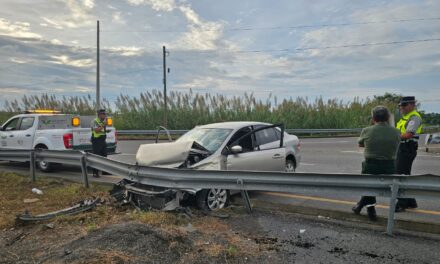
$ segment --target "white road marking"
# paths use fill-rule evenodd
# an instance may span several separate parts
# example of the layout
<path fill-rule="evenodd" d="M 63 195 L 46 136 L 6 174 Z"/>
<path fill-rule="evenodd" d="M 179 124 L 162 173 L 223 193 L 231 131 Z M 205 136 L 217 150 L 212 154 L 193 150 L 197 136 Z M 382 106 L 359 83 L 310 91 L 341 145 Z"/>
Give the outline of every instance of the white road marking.
<path fill-rule="evenodd" d="M 302 146 L 304 144 L 326 144 L 341 143 L 347 143 L 352 141 L 323 141 L 313 142 L 301 141 Z"/>
<path fill-rule="evenodd" d="M 343 153 L 352 153 L 363 154 L 363 151 L 353 151 L 349 150 L 347 151 L 340 151 Z"/>
<path fill-rule="evenodd" d="M 305 163 L 301 162 L 300 165 L 310 166 L 314 166 L 316 164 L 309 163 Z"/>

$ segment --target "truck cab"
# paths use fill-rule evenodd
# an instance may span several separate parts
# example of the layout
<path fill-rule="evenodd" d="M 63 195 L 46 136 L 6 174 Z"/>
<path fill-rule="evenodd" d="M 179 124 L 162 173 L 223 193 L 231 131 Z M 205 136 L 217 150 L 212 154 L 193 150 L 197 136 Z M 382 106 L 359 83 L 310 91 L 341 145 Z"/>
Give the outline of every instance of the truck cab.
<path fill-rule="evenodd" d="M 33 110 L 17 115 L 11 118 L 2 125 L 0 129 L 0 148 L 15 149 L 39 149 L 62 150 L 75 150 L 92 151 L 91 136 L 92 136 L 91 125 L 94 116 L 80 116 L 69 114 L 62 114 L 56 111 L 48 110 Z M 109 116 L 106 131 L 107 153 L 115 153 L 117 141 L 115 129 L 112 124 L 112 120 Z M 42 161 L 38 163 L 39 168 L 44 171 L 49 171 L 52 167 L 46 162 Z"/>

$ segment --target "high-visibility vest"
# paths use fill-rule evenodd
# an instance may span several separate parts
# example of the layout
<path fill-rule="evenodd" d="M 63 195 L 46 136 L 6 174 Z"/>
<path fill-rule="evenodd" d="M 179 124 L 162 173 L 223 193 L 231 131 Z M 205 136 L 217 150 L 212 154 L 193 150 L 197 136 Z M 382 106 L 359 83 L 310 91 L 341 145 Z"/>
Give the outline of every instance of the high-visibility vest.
<path fill-rule="evenodd" d="M 416 116 L 420 118 L 422 121 L 422 118 L 420 114 L 415 110 L 414 110 L 409 113 L 401 117 L 401 118 L 396 125 L 396 128 L 401 132 L 399 133 L 404 134 L 406 133 L 407 123 L 412 116 Z M 421 134 L 422 132 L 422 126 L 423 126 L 422 124 L 417 128 L 416 133 L 417 134 Z"/>
<path fill-rule="evenodd" d="M 99 126 L 104 126 L 104 129 L 99 132 L 96 132 L 94 128 L 92 126 L 92 134 L 93 138 L 98 138 L 102 136 L 105 136 L 106 134 L 105 127 L 105 123 L 98 118 L 96 118 L 95 121 L 98 125 Z"/>

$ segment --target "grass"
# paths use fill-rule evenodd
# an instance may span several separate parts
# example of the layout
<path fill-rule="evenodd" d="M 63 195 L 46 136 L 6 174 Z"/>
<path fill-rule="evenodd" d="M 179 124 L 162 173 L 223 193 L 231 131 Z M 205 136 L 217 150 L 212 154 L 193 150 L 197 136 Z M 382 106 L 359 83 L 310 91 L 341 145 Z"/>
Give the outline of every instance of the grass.
<path fill-rule="evenodd" d="M 80 184 L 67 182 L 60 179 L 48 179 L 38 178 L 36 182 L 31 182 L 29 178 L 12 173 L 4 172 L 0 174 L 0 195 L 2 198 L 0 206 L 1 207 L 0 222 L 0 229 L 9 228 L 15 226 L 15 215 L 23 213 L 27 210 L 33 215 L 45 213 L 68 207 L 81 200 L 93 197 L 107 197 L 107 187 L 92 184 L 91 189 L 86 189 Z M 38 195 L 31 192 L 32 188 L 37 188 L 43 191 L 43 195 Z M 24 203 L 24 199 L 35 199 L 36 197 L 38 201 L 30 203 Z"/>
<path fill-rule="evenodd" d="M 358 128 L 367 126 L 370 122 L 371 109 L 378 105 L 385 105 L 394 113 L 397 109 L 397 103 L 400 96 L 393 94 L 387 94 L 362 100 L 357 97 L 350 101 L 343 101 L 336 98 L 327 100 L 320 98 L 311 101 L 306 97 L 289 98 L 280 101 L 275 97 L 270 96 L 264 100 L 258 99 L 251 93 L 246 93 L 241 96 L 228 97 L 220 94 L 205 94 L 195 93 L 190 90 L 188 93 L 176 92 L 171 92 L 168 97 L 168 129 L 190 129 L 197 125 L 225 121 L 259 121 L 271 123 L 284 123 L 286 128 L 313 128 L 317 129 L 334 128 Z M 120 130 L 139 129 L 154 129 L 163 124 L 164 109 L 163 104 L 163 95 L 158 89 L 135 96 L 119 95 L 114 102 L 104 100 L 102 104 L 104 108 L 108 109 L 114 119 L 115 127 Z M 44 94 L 37 96 L 25 96 L 21 99 L 6 103 L 4 111 L 0 113 L 0 122 L 25 109 L 40 109 L 45 108 L 62 110 L 63 112 L 87 115 L 94 114 L 94 101 L 90 96 L 80 97 L 58 97 L 51 95 Z M 440 125 L 440 114 L 423 114 L 425 119 L 425 125 Z"/>

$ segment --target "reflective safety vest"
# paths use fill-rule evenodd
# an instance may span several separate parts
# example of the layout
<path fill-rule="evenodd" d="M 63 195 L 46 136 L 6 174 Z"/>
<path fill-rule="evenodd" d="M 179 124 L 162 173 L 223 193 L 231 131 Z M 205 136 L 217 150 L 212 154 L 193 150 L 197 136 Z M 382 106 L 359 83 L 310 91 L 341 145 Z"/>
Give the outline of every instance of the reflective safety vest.
<path fill-rule="evenodd" d="M 400 132 L 401 134 L 405 134 L 406 132 L 407 127 L 407 123 L 412 116 L 416 116 L 420 118 L 422 121 L 422 118 L 420 114 L 415 110 L 414 110 L 409 113 L 401 117 L 401 118 L 396 125 L 396 127 Z M 422 132 L 422 126 L 423 126 L 422 124 L 417 128 L 416 133 L 417 134 L 421 134 Z"/>
<path fill-rule="evenodd" d="M 92 134 L 93 138 L 98 138 L 102 136 L 105 136 L 106 134 L 105 127 L 105 123 L 98 118 L 96 118 L 94 122 L 99 126 L 104 126 L 104 129 L 102 131 L 98 132 L 95 131 L 95 127 L 93 125 L 92 130 Z"/>

